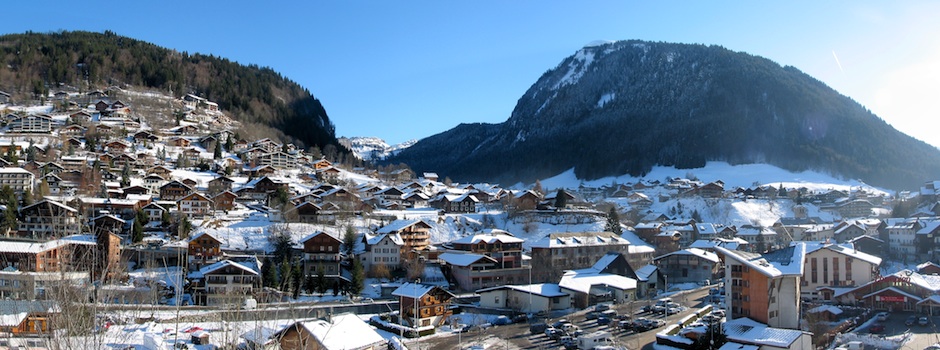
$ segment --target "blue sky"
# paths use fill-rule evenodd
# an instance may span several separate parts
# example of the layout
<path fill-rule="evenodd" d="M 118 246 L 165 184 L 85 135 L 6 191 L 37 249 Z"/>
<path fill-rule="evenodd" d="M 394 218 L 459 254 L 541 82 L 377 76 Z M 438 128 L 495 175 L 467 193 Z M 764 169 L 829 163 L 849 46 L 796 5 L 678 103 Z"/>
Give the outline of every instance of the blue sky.
<path fill-rule="evenodd" d="M 0 24 L 0 33 L 43 32 L 62 30 L 111 31 L 172 49 L 218 55 L 240 62 L 268 66 L 309 89 L 324 105 L 337 130 L 337 136 L 378 136 L 392 143 L 433 135 L 462 123 L 482 122 L 495 123 L 507 120 L 517 100 L 540 75 L 593 40 L 643 40 L 711 44 L 766 57 L 781 64 L 795 66 L 864 105 L 898 129 L 936 146 L 940 144 L 940 133 L 934 132 L 940 106 L 936 102 L 940 96 L 940 23 L 934 16 L 940 12 L 940 3 L 920 1 L 900 2 L 851 1 L 790 1 L 786 2 L 674 1 L 639 2 L 627 1 L 519 1 L 453 2 L 431 1 L 306 1 L 288 2 L 230 1 L 12 2 L 3 4 L 7 15 Z"/>

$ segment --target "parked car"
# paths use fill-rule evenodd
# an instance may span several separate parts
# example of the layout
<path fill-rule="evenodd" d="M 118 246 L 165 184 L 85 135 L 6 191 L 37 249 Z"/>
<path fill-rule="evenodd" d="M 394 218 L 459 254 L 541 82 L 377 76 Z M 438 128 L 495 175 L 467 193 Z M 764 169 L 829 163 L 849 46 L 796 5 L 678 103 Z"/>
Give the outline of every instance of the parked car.
<path fill-rule="evenodd" d="M 611 309 L 611 304 L 606 303 L 602 303 L 600 304 L 596 304 L 594 308 L 595 310 L 596 311 L 601 312 L 606 311 Z"/>
<path fill-rule="evenodd" d="M 609 325 L 611 322 L 611 318 L 609 318 L 605 316 L 601 316 L 597 318 L 597 324 L 600 325 Z"/>
<path fill-rule="evenodd" d="M 557 329 L 553 327 L 549 327 L 544 330 L 545 335 L 553 339 L 557 339 L 561 332 Z"/>
<path fill-rule="evenodd" d="M 508 316 L 502 315 L 501 315 L 492 321 L 493 326 L 494 325 L 505 325 L 512 324 L 512 318 L 511 320 Z"/>
<path fill-rule="evenodd" d="M 717 309 L 719 310 L 714 310 L 710 313 L 720 318 L 726 316 L 725 310 L 721 309 Z"/>
<path fill-rule="evenodd" d="M 875 317 L 877 320 L 883 322 L 888 320 L 890 314 L 887 312 L 878 312 Z"/>
<path fill-rule="evenodd" d="M 564 324 L 569 324 L 570 322 L 566 319 L 563 318 L 558 320 L 552 324 L 552 327 L 557 328 L 562 328 L 560 327 Z"/>
<path fill-rule="evenodd" d="M 545 332 L 545 330 L 549 328 L 549 325 L 548 325 L 544 323 L 537 323 L 530 325 L 529 329 L 530 329 L 531 334 L 537 334 Z"/>
<path fill-rule="evenodd" d="M 617 327 L 624 330 L 628 330 L 633 329 L 635 323 L 631 320 L 622 320 L 617 322 Z"/>
<path fill-rule="evenodd" d="M 929 318 L 925 316 L 921 316 L 918 320 L 918 324 L 921 326 L 927 326 L 930 322 Z"/>
<path fill-rule="evenodd" d="M 913 326 L 917 321 L 918 320 L 917 316 L 911 315 L 905 321 L 905 325 L 908 326 Z"/>
<path fill-rule="evenodd" d="M 595 311 L 591 311 L 586 314 L 585 317 L 588 320 L 592 320 L 597 318 L 600 314 L 600 312 Z"/>
<path fill-rule="evenodd" d="M 881 333 L 885 331 L 885 328 L 884 324 L 879 323 L 875 323 L 869 327 L 869 332 L 872 333 Z"/>

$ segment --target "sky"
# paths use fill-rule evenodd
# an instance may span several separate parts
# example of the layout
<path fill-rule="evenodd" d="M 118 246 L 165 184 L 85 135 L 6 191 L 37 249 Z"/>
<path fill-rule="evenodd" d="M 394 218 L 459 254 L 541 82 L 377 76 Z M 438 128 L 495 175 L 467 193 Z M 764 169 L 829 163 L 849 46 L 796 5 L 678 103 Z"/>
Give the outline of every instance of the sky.
<path fill-rule="evenodd" d="M 764 57 L 783 65 L 794 66 L 865 106 L 898 130 L 938 147 L 940 135 L 933 126 L 940 113 L 940 58 L 940 2 L 918 1 L 895 2 L 877 1 L 653 1 L 353 1 L 88 1 L 79 2 L 55 1 L 17 1 L 4 4 L 5 17 L 0 23 L 0 33 L 49 32 L 64 30 L 109 31 L 176 50 L 222 56 L 241 63 L 267 66 L 305 87 L 325 106 L 339 136 L 376 136 L 392 144 L 434 135 L 463 123 L 501 123 L 510 116 L 516 102 L 540 76 L 586 44 L 596 40 L 642 40 L 715 45 Z"/>

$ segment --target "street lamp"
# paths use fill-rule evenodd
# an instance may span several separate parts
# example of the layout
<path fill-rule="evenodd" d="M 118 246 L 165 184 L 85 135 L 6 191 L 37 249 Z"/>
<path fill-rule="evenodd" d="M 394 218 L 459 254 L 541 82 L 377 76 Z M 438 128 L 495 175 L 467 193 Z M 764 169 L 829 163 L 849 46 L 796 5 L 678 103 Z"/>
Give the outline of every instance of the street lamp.
<path fill-rule="evenodd" d="M 668 276 L 667 274 L 663 274 L 664 280 L 664 295 L 668 293 Z"/>

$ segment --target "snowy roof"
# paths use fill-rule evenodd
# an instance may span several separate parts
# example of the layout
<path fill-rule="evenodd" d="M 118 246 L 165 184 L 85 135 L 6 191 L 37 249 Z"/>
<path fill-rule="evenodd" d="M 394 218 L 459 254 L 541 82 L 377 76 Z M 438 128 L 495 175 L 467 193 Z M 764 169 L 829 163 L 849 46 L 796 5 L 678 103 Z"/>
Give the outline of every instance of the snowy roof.
<path fill-rule="evenodd" d="M 908 293 L 898 288 L 892 286 L 887 288 L 881 289 L 868 294 L 861 298 L 868 298 L 874 295 L 880 294 L 886 291 L 891 291 L 904 296 L 915 300 L 919 302 L 923 300 L 921 297 Z"/>
<path fill-rule="evenodd" d="M 471 235 L 452 241 L 452 243 L 467 244 L 475 244 L 480 242 L 484 242 L 488 244 L 492 244 L 496 242 L 507 243 L 521 243 L 525 241 L 510 235 L 504 231 L 494 230 L 489 232 Z"/>
<path fill-rule="evenodd" d="M 552 284 L 546 283 L 544 284 L 516 285 L 507 285 L 487 288 L 475 291 L 478 294 L 484 292 L 503 289 L 510 289 L 521 292 L 546 297 L 558 297 L 567 296 L 570 294 L 562 292 L 558 284 Z"/>
<path fill-rule="evenodd" d="M 3 241 L 0 245 L 0 252 L 7 253 L 18 253 L 33 254 L 54 249 L 69 244 L 73 244 L 94 245 L 96 242 L 89 242 L 82 240 L 69 239 L 63 238 L 64 239 L 53 240 L 40 243 L 32 242 L 8 241 Z"/>
<path fill-rule="evenodd" d="M 373 236 L 369 235 L 366 236 L 368 245 L 375 245 L 382 241 L 383 239 L 387 237 L 395 244 L 400 246 L 404 245 L 404 241 L 399 234 L 395 233 L 396 234 L 381 234 Z"/>
<path fill-rule="evenodd" d="M 637 285 L 637 280 L 620 275 L 604 273 L 600 273 L 592 268 L 586 269 L 566 271 L 559 283 L 559 287 L 562 288 L 589 294 L 592 287 L 599 286 L 606 287 L 610 287 L 623 290 L 635 289 Z"/>
<path fill-rule="evenodd" d="M 398 232 L 406 228 L 423 221 L 424 220 L 418 219 L 413 219 L 405 220 L 399 219 L 401 220 L 396 220 L 383 227 L 376 231 L 377 234 L 384 234 Z"/>
<path fill-rule="evenodd" d="M 622 254 L 612 252 L 608 252 L 597 261 L 592 267 L 592 268 L 596 270 L 601 271 L 607 268 L 614 260 Z"/>
<path fill-rule="evenodd" d="M 557 233 L 551 234 L 533 243 L 531 248 L 555 248 L 568 247 L 587 246 L 610 245 L 630 245 L 629 241 L 610 232 L 584 232 L 580 233 Z"/>
<path fill-rule="evenodd" d="M 33 301 L 11 300 L 0 300 L 0 326 L 7 327 L 15 327 L 20 325 L 30 312 L 52 312 L 58 310 L 58 306 L 54 302 L 48 301 Z"/>
<path fill-rule="evenodd" d="M 635 269 L 635 273 L 640 281 L 648 281 L 651 275 L 657 271 L 658 267 L 652 264 L 648 264 L 636 270 Z"/>
<path fill-rule="evenodd" d="M 246 266 L 240 263 L 229 260 L 223 260 L 204 267 L 197 272 L 195 272 L 202 276 L 211 273 L 227 266 L 231 266 L 236 267 L 245 271 L 251 274 L 257 275 L 259 273 L 253 269 Z"/>
<path fill-rule="evenodd" d="M 428 285 L 417 283 L 405 283 L 394 291 L 392 293 L 393 296 L 405 297 L 414 299 L 415 298 L 419 298 L 424 295 L 431 291 L 435 286 L 433 285 Z"/>
<path fill-rule="evenodd" d="M 748 318 L 739 318 L 727 321 L 724 325 L 725 334 L 729 340 L 743 343 L 782 348 L 788 348 L 804 334 L 802 331 L 789 329 L 775 328 L 771 327 Z"/>
<path fill-rule="evenodd" d="M 485 255 L 480 254 L 464 253 L 443 253 L 439 255 L 439 259 L 451 265 L 465 267 L 470 265 L 476 263 L 481 260 L 485 260 L 489 263 L 494 263 L 498 262 L 494 259 Z"/>
<path fill-rule="evenodd" d="M 341 241 L 340 239 L 330 234 L 323 231 L 317 231 L 313 233 L 308 235 L 300 240 L 299 243 L 303 244 L 304 242 L 317 236 L 323 234 L 328 236 L 336 240 Z"/>
<path fill-rule="evenodd" d="M 816 243 L 818 244 L 806 243 L 806 255 L 821 249 L 827 249 L 850 257 L 868 262 L 875 265 L 880 265 L 883 260 L 879 257 L 856 250 L 853 245 L 848 247 L 843 245 L 836 244 Z"/>
<path fill-rule="evenodd" d="M 384 347 L 386 340 L 380 335 L 370 326 L 356 315 L 351 313 L 347 313 L 332 316 L 329 321 L 325 320 L 318 320 L 302 322 L 303 327 L 310 331 L 317 340 L 323 345 L 323 349 L 330 350 L 372 348 Z"/>
<path fill-rule="evenodd" d="M 655 248 L 642 239 L 638 236 L 632 231 L 624 230 L 620 237 L 628 241 L 630 245 L 627 249 L 630 254 L 655 253 Z"/>
<path fill-rule="evenodd" d="M 654 260 L 658 260 L 674 255 L 685 255 L 696 256 L 703 259 L 708 260 L 714 263 L 720 262 L 717 254 L 697 248 L 689 248 L 673 252 L 654 258 Z"/>
<path fill-rule="evenodd" d="M 821 305 L 819 306 L 806 311 L 810 313 L 815 313 L 828 312 L 834 315 L 838 315 L 844 312 L 839 308 L 835 306 L 829 305 Z"/>
<path fill-rule="evenodd" d="M 715 247 L 716 251 L 751 268 L 756 270 L 769 277 L 777 277 L 785 275 L 803 275 L 803 269 L 805 246 L 804 244 L 796 244 L 764 255 L 727 249 L 723 247 Z"/>

